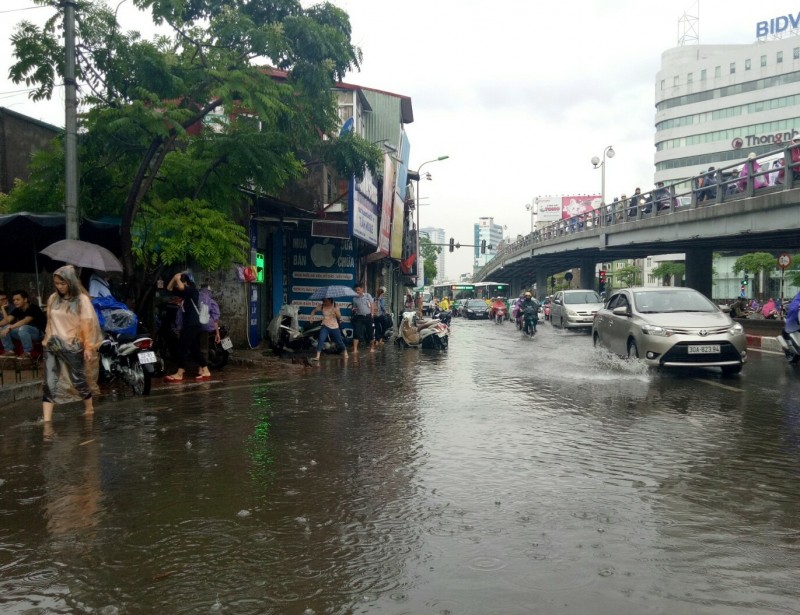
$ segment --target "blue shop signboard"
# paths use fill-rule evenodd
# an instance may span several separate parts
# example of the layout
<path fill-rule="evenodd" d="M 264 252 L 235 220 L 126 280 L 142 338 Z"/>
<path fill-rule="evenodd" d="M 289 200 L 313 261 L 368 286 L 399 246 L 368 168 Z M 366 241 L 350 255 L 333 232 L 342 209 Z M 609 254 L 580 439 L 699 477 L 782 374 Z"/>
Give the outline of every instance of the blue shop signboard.
<path fill-rule="evenodd" d="M 294 235 L 291 240 L 291 265 L 292 269 L 290 295 L 291 304 L 299 306 L 299 319 L 301 323 L 307 323 L 312 309 L 321 302 L 309 300 L 310 295 L 322 286 L 339 285 L 353 288 L 355 281 L 355 259 L 352 239 L 321 238 L 304 235 Z M 345 298 L 335 301 L 340 310 L 345 328 L 349 328 L 351 298 Z"/>

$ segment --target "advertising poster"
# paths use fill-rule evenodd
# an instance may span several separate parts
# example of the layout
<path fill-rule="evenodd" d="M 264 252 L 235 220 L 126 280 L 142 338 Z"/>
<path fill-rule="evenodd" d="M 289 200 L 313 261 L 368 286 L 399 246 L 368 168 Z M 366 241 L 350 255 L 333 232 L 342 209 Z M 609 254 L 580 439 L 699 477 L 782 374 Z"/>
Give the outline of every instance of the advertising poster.
<path fill-rule="evenodd" d="M 565 196 L 561 197 L 562 205 L 562 218 L 566 219 L 583 213 L 587 213 L 599 207 L 601 203 L 601 196 L 597 195 L 579 195 L 575 196 Z"/>
<path fill-rule="evenodd" d="M 299 306 L 299 319 L 302 324 L 308 323 L 311 310 L 322 303 L 320 302 L 309 298 L 319 287 L 333 285 L 353 287 L 355 283 L 355 258 L 352 239 L 317 238 L 305 235 L 294 235 L 291 241 L 291 283 L 289 295 L 291 304 Z M 344 328 L 349 328 L 351 298 L 345 297 L 334 301 L 341 311 Z"/>
<path fill-rule="evenodd" d="M 379 223 L 378 218 L 377 190 L 373 181 L 371 174 L 367 171 L 362 181 L 357 183 L 352 179 L 349 194 L 349 213 L 350 235 L 358 238 L 376 247 L 378 246 Z"/>
<path fill-rule="evenodd" d="M 555 222 L 562 219 L 562 197 L 558 196 L 547 196 L 543 197 L 537 197 L 536 202 L 537 211 L 536 218 L 536 222 Z"/>
<path fill-rule="evenodd" d="M 391 251 L 390 255 L 392 259 L 401 260 L 403 253 L 404 210 L 404 201 L 397 192 L 393 192 L 393 210 L 391 232 Z"/>

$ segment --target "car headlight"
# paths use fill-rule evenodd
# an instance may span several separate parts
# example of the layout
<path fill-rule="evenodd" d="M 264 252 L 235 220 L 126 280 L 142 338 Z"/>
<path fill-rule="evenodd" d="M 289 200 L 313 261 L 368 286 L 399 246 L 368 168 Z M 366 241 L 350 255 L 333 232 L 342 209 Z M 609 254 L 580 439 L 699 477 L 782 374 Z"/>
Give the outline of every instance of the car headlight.
<path fill-rule="evenodd" d="M 644 334 L 649 335 L 667 337 L 672 335 L 672 331 L 668 329 L 661 327 L 649 324 L 645 324 L 640 328 Z"/>
<path fill-rule="evenodd" d="M 729 329 L 729 333 L 732 335 L 738 335 L 743 333 L 744 331 L 743 327 L 740 323 L 736 323 Z"/>
<path fill-rule="evenodd" d="M 567 308 L 566 312 L 568 316 L 572 317 L 576 317 L 579 315 L 574 310 L 568 309 Z"/>

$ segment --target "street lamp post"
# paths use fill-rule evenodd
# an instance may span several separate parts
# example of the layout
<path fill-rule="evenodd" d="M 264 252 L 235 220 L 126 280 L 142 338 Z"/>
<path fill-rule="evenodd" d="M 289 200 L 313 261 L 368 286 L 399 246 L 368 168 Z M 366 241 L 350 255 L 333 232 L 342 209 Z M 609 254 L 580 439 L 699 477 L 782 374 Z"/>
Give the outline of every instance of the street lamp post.
<path fill-rule="evenodd" d="M 537 196 L 532 203 L 525 204 L 525 208 L 531 213 L 531 235 L 535 229 L 535 218 L 538 213 L 538 209 L 539 199 Z"/>
<path fill-rule="evenodd" d="M 426 165 L 435 162 L 444 160 L 449 158 L 449 155 L 443 155 L 431 160 L 426 161 L 420 164 L 416 172 L 416 180 L 417 184 L 416 197 L 416 242 L 417 264 L 417 279 L 424 278 L 424 272 L 420 249 L 420 217 L 419 213 L 420 209 L 420 195 L 419 190 L 420 170 Z"/>
<path fill-rule="evenodd" d="M 595 169 L 601 168 L 601 205 L 605 205 L 605 168 L 606 158 L 614 158 L 615 152 L 612 146 L 607 146 L 603 152 L 602 160 L 596 156 L 592 157 L 591 162 Z"/>

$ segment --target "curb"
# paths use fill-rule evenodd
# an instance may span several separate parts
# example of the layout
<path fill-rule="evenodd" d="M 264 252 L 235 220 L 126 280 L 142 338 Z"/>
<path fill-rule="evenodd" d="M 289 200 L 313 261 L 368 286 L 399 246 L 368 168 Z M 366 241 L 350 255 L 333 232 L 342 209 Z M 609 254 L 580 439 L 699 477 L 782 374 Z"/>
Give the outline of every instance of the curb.
<path fill-rule="evenodd" d="M 783 353 L 782 347 L 777 338 L 778 337 L 766 336 L 746 335 L 748 349 L 761 350 Z"/>

